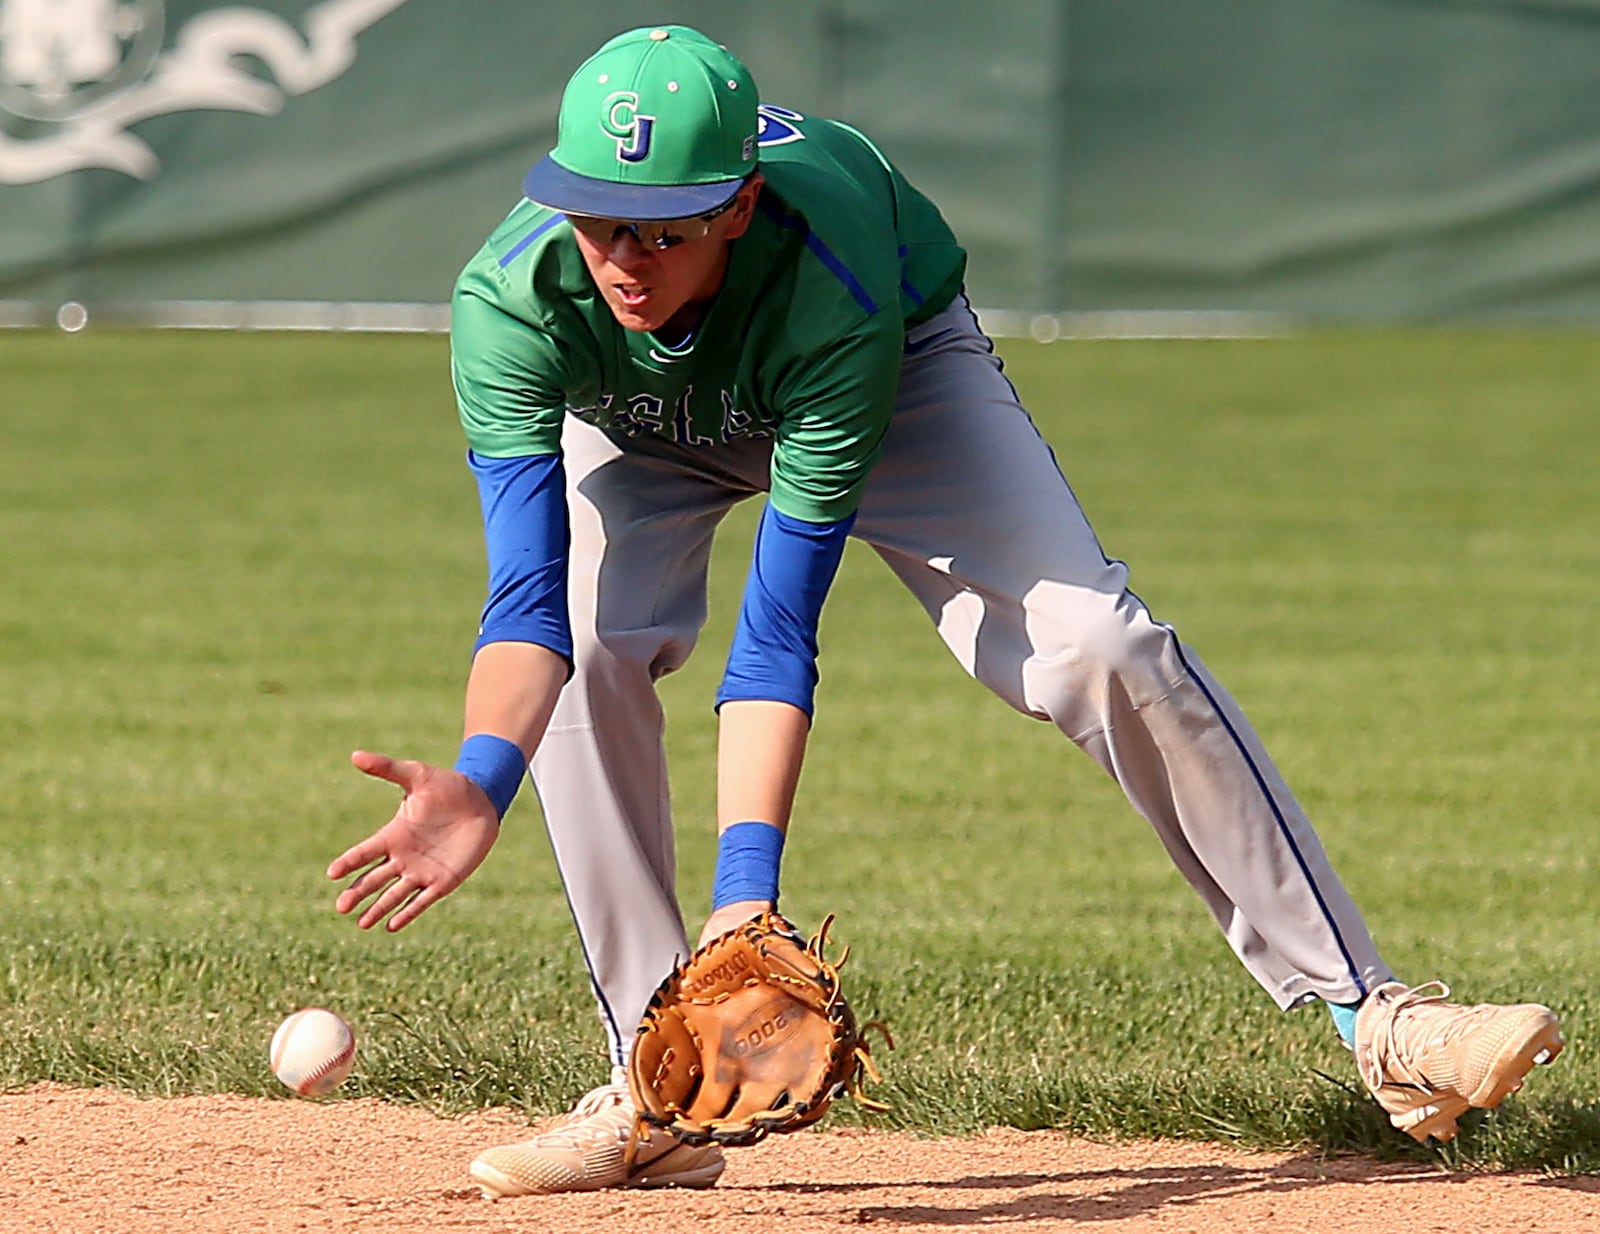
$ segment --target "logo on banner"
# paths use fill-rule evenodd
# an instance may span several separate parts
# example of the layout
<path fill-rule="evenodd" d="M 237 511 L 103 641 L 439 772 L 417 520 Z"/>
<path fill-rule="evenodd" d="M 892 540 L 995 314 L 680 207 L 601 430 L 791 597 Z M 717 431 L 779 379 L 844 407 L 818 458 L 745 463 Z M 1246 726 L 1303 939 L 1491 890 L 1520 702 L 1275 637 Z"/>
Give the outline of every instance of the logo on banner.
<path fill-rule="evenodd" d="M 403 5 L 407 0 L 326 0 L 308 7 L 299 24 L 257 6 L 221 5 L 202 11 L 169 32 L 162 0 L 0 0 L 0 183 L 32 183 L 88 168 L 102 168 L 146 180 L 158 175 L 161 164 L 152 149 L 131 128 L 149 117 L 190 110 L 224 110 L 269 115 L 282 111 L 287 99 L 319 89 L 348 71 L 357 56 L 356 36 Z"/>

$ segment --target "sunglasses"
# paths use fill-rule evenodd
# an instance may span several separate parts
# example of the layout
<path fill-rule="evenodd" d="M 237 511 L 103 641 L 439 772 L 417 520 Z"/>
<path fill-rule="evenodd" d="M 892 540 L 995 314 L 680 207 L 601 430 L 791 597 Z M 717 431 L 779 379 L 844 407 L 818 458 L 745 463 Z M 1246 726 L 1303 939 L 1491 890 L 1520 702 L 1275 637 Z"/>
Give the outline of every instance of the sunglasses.
<path fill-rule="evenodd" d="M 736 193 L 733 198 L 707 214 L 685 218 L 648 221 L 636 221 L 586 216 L 568 213 L 566 217 L 576 231 L 597 246 L 607 247 L 614 243 L 619 230 L 630 231 L 642 246 L 661 251 L 695 240 L 703 239 L 708 235 L 715 220 L 734 206 L 739 198 Z"/>

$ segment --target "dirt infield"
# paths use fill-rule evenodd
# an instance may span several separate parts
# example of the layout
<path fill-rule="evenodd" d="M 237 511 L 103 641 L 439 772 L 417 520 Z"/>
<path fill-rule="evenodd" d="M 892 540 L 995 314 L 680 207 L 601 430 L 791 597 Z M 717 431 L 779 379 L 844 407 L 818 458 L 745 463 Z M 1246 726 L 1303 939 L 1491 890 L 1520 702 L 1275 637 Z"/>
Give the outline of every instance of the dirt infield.
<path fill-rule="evenodd" d="M 995 1131 L 974 1139 L 927 1141 L 874 1132 L 802 1133 L 733 1152 L 719 1187 L 701 1192 L 621 1191 L 492 1202 L 481 1199 L 463 1167 L 480 1147 L 521 1137 L 525 1123 L 498 1112 L 450 1120 L 370 1101 L 298 1102 L 221 1097 L 142 1100 L 117 1093 L 47 1086 L 0 1097 L 0 1234 L 244 1234 L 309 1231 L 342 1234 L 434 1234 L 440 1232 L 572 1234 L 689 1231 L 712 1234 L 773 1228 L 796 1234 L 869 1226 L 906 1233 L 996 1226 L 1025 1230 L 1159 1231 L 1168 1234 L 1433 1231 L 1591 1232 L 1600 1229 L 1600 1179 L 1509 1175 L 1450 1175 L 1417 1168 L 1179 1144 L 1097 1144 L 1050 1133 Z"/>

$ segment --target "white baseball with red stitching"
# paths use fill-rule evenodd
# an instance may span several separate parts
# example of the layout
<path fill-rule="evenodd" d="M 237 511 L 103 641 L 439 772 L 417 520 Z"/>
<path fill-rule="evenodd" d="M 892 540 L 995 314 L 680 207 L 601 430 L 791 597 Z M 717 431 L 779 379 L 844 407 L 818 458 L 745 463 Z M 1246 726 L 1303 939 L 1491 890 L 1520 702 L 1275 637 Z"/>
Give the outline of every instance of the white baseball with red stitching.
<path fill-rule="evenodd" d="M 297 1010 L 283 1021 L 273 1035 L 270 1047 L 270 1059 L 273 1072 L 288 1088 L 303 1096 L 321 1096 L 335 1089 L 350 1073 L 355 1058 L 355 1039 L 352 1029 L 341 1017 L 329 1010 L 314 1007 Z"/>

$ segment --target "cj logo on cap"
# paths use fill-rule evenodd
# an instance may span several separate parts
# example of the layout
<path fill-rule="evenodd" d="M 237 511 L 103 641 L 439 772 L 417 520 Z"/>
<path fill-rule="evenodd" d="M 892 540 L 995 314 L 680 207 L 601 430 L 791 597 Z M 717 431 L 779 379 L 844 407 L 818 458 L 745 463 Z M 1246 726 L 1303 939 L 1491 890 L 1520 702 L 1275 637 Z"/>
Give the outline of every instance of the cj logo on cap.
<path fill-rule="evenodd" d="M 617 142 L 617 159 L 624 162 L 639 162 L 648 157 L 655 117 L 638 114 L 639 99 L 637 93 L 630 91 L 619 91 L 608 96 L 604 101 L 601 128 Z"/>

